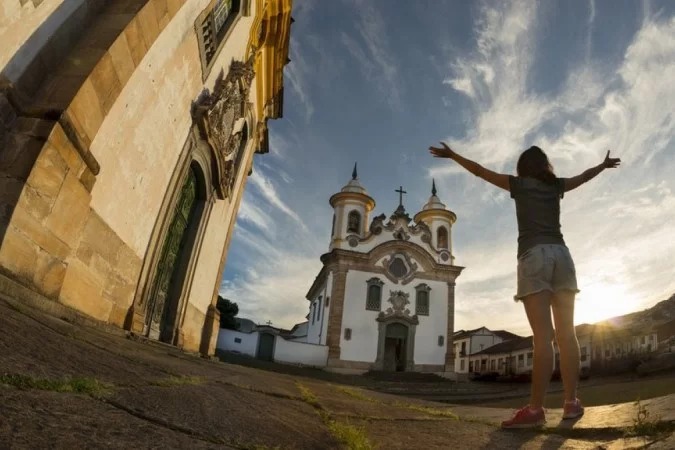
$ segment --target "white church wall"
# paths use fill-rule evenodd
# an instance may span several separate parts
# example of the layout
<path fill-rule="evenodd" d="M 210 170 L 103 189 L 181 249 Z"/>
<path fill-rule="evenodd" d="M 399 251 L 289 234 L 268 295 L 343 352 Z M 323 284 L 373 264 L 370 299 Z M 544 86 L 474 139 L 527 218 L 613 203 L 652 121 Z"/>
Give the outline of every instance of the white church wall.
<path fill-rule="evenodd" d="M 243 60 L 255 11 L 249 17 L 240 17 L 222 48 L 206 82 L 202 81 L 201 63 L 194 21 L 209 3 L 209 0 L 196 0 L 185 3 L 158 37 L 128 81 L 101 125 L 90 148 L 102 168 L 92 191 L 91 206 L 101 217 L 140 257 L 144 256 L 167 187 L 192 123 L 191 105 L 205 87 L 212 90 L 221 68 L 227 73 L 231 60 Z M 125 198 L 125 208 L 119 209 L 119 198 Z M 255 89 L 251 89 L 250 101 L 254 102 Z M 139 178 L 137 173 L 143 173 L 145 177 Z M 256 3 L 250 2 L 254 11 Z"/>
<path fill-rule="evenodd" d="M 254 357 L 256 356 L 259 334 L 258 332 L 248 333 L 243 333 L 238 331 L 221 328 L 219 331 L 216 348 L 220 350 L 229 351 L 247 355 Z"/>
<path fill-rule="evenodd" d="M 446 347 L 448 343 L 447 330 L 447 306 L 448 288 L 447 283 L 443 282 L 423 280 L 417 280 L 405 286 L 408 289 L 401 289 L 410 294 L 410 306 L 411 314 L 415 313 L 415 287 L 421 283 L 425 283 L 432 289 L 429 293 L 429 316 L 418 316 L 419 324 L 416 329 L 415 344 L 415 364 L 445 364 Z M 439 347 L 438 342 L 439 336 L 443 336 L 443 345 Z"/>
<path fill-rule="evenodd" d="M 415 344 L 415 364 L 444 364 L 447 341 L 447 283 L 427 280 L 417 280 L 405 285 L 395 284 L 378 273 L 349 270 L 347 276 L 341 338 L 341 360 L 375 362 L 377 355 L 377 351 L 379 327 L 376 319 L 380 311 L 370 311 L 365 309 L 367 290 L 367 280 L 374 277 L 378 278 L 383 282 L 381 312 L 391 306 L 387 301 L 390 291 L 399 290 L 409 294 L 410 303 L 408 307 L 412 316 L 415 312 L 415 306 L 416 286 L 423 282 L 431 288 L 429 300 L 429 316 L 418 316 L 419 324 L 416 329 Z M 344 340 L 344 328 L 351 328 L 352 336 L 350 340 Z M 438 336 L 443 336 L 443 346 L 438 346 Z"/>
<path fill-rule="evenodd" d="M 299 364 L 316 367 L 325 367 L 327 362 L 328 352 L 328 347 L 323 345 L 319 345 L 308 343 L 304 343 L 296 341 L 289 341 L 277 336 L 274 351 L 274 358 L 275 362 L 295 364 Z"/>
<path fill-rule="evenodd" d="M 379 277 L 385 284 L 382 290 L 382 307 L 386 309 L 386 299 L 389 293 L 387 284 L 393 285 L 380 274 L 351 270 L 347 273 L 343 312 L 342 327 L 340 340 L 341 360 L 375 362 L 377 356 L 378 334 L 378 322 L 376 321 L 379 311 L 366 310 L 366 297 L 367 285 L 366 281 L 373 277 Z M 351 340 L 345 340 L 344 334 L 344 328 L 351 328 Z"/>

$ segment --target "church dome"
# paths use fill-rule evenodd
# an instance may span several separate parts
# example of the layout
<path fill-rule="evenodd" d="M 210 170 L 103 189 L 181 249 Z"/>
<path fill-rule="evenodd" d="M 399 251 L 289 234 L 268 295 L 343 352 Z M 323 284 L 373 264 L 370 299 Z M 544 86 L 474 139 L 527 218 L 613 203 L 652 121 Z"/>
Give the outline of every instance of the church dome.
<path fill-rule="evenodd" d="M 366 190 L 360 183 L 357 178 L 352 178 L 341 190 L 341 192 L 350 192 L 355 193 L 366 194 Z"/>
<path fill-rule="evenodd" d="M 435 179 L 432 184 L 432 194 L 427 203 L 423 206 L 422 210 L 428 210 L 439 209 L 446 210 L 446 205 L 442 203 L 437 194 L 435 183 Z"/>

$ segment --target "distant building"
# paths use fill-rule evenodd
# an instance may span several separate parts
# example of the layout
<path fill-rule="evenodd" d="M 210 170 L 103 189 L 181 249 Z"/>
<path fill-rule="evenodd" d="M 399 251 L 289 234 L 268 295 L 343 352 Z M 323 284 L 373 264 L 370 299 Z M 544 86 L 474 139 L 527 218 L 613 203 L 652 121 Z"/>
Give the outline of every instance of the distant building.
<path fill-rule="evenodd" d="M 505 330 L 500 330 L 492 331 L 485 327 L 481 327 L 476 329 L 467 331 L 463 330 L 457 331 L 453 337 L 455 358 L 455 371 L 459 377 L 465 376 L 471 372 L 470 367 L 470 356 L 482 351 L 502 342 L 522 338 Z"/>

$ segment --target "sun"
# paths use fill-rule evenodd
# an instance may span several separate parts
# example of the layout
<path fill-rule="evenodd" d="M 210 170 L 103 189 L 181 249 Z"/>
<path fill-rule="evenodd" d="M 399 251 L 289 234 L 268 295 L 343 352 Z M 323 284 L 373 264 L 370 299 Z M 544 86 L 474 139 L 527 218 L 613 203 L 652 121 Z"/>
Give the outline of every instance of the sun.
<path fill-rule="evenodd" d="M 622 284 L 606 284 L 602 282 L 598 282 L 587 285 L 580 286 L 581 291 L 577 296 L 577 301 L 575 307 L 575 324 L 588 323 L 593 323 L 613 317 L 630 313 L 636 311 L 639 306 L 637 299 L 628 293 L 626 287 Z"/>

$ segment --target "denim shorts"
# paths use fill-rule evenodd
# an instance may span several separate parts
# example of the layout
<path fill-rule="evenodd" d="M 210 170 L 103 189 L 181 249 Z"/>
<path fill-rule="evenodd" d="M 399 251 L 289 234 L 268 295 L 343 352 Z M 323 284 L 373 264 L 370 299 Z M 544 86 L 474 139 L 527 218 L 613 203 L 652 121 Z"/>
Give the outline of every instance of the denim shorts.
<path fill-rule="evenodd" d="M 513 299 L 518 301 L 529 295 L 548 290 L 554 293 L 560 291 L 568 291 L 579 292 L 577 284 L 575 266 L 568 248 L 564 245 L 556 244 L 540 244 L 529 249 L 518 258 L 517 271 L 517 293 Z"/>

